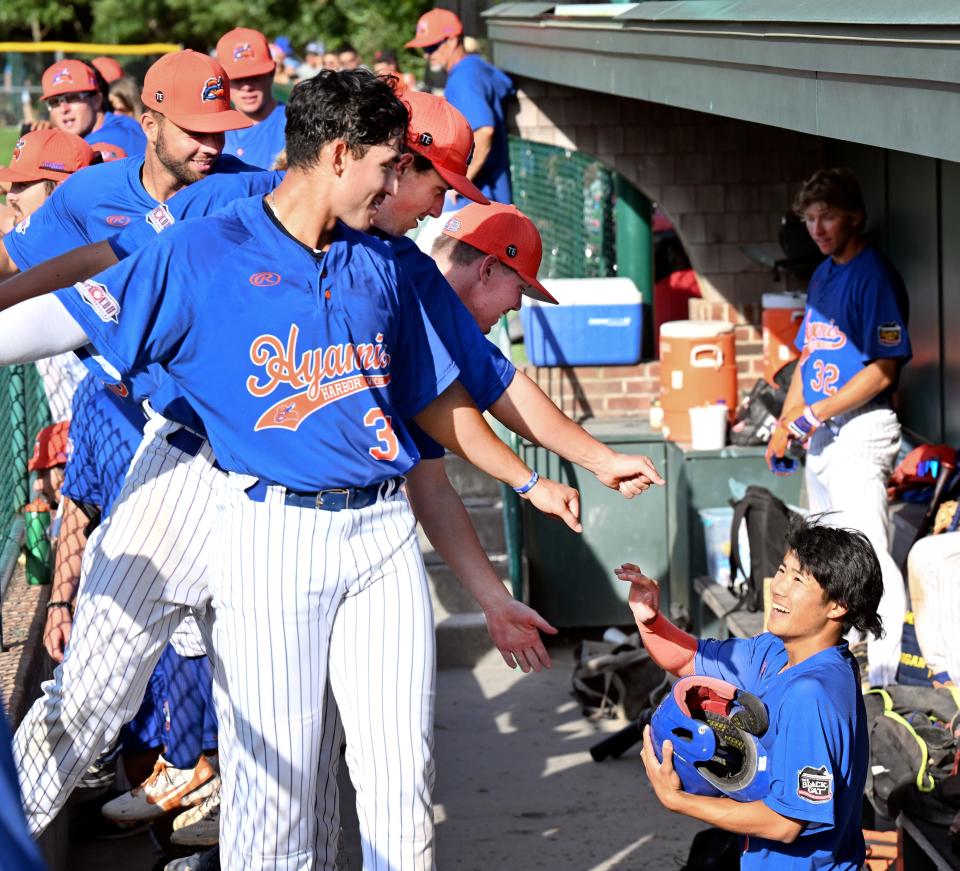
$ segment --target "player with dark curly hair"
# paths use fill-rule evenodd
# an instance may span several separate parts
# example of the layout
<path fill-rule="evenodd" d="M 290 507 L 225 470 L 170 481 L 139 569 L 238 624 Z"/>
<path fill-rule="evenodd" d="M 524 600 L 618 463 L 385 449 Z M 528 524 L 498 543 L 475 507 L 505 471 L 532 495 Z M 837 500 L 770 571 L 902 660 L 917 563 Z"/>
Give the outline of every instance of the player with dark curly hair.
<path fill-rule="evenodd" d="M 850 627 L 879 636 L 883 630 L 877 612 L 883 589 L 880 565 L 872 545 L 862 532 L 823 526 L 815 520 L 799 522 L 787 536 L 787 551 L 771 585 L 772 603 L 767 632 L 751 639 L 703 640 L 684 633 L 660 614 L 658 584 L 629 563 L 616 570 L 619 578 L 631 583 L 629 603 L 647 651 L 663 668 L 679 676 L 697 674 L 724 680 L 758 697 L 767 707 L 769 726 L 760 739 L 769 759 L 770 792 L 763 800 L 745 801 L 685 793 L 672 763 L 672 742 L 663 741 L 662 762 L 658 762 L 649 727 L 644 736 L 643 762 L 658 799 L 668 809 L 743 836 L 742 869 L 831 869 L 855 871 L 863 866 L 866 851 L 859 821 L 869 758 L 868 731 L 857 666 L 842 636 Z"/>

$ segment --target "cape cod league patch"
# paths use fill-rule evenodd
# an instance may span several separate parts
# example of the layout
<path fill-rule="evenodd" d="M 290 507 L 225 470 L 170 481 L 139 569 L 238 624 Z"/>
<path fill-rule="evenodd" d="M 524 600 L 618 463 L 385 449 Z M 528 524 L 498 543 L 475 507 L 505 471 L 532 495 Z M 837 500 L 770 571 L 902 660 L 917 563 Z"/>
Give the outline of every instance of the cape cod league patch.
<path fill-rule="evenodd" d="M 902 326 L 894 322 L 888 322 L 878 326 L 878 340 L 881 345 L 888 346 L 895 346 L 901 343 L 902 339 Z"/>
<path fill-rule="evenodd" d="M 798 779 L 797 796 L 812 803 L 824 803 L 830 801 L 833 797 L 833 776 L 827 772 L 827 767 L 823 766 L 818 769 L 810 766 L 806 766 L 798 772 Z"/>

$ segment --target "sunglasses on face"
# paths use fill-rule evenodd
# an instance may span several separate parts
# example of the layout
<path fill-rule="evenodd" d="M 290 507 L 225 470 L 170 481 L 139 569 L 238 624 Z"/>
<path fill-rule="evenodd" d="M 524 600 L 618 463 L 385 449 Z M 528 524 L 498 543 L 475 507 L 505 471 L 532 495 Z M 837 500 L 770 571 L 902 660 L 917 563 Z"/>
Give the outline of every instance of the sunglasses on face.
<path fill-rule="evenodd" d="M 446 40 L 442 40 L 442 41 L 432 45 L 422 47 L 423 55 L 429 56 L 435 53 Z"/>
<path fill-rule="evenodd" d="M 68 93 L 54 96 L 47 99 L 46 102 L 49 108 L 55 108 L 65 103 L 75 103 L 84 102 L 90 94 L 86 92 L 80 93 Z"/>

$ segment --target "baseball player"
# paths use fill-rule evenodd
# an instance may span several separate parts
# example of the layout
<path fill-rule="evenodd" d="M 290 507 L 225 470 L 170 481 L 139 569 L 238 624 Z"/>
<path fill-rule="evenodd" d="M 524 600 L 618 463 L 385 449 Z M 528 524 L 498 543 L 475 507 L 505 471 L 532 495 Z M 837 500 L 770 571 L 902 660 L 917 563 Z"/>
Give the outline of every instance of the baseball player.
<path fill-rule="evenodd" d="M 225 34 L 218 40 L 216 55 L 230 79 L 230 95 L 234 107 L 252 122 L 252 126 L 227 132 L 224 153 L 238 157 L 248 164 L 266 169 L 272 168 L 285 143 L 285 106 L 274 98 L 272 90 L 276 62 L 272 58 L 267 40 L 259 31 L 246 28 L 237 28 Z"/>
<path fill-rule="evenodd" d="M 615 574 L 631 585 L 629 603 L 646 649 L 658 664 L 677 676 L 699 674 L 725 681 L 758 697 L 767 708 L 769 723 L 760 740 L 769 758 L 770 793 L 762 800 L 744 801 L 685 793 L 672 764 L 672 742 L 664 741 L 658 763 L 648 725 L 644 735 L 643 762 L 658 799 L 668 809 L 743 836 L 742 869 L 830 869 L 854 871 L 863 867 L 865 851 L 861 825 L 862 802 L 869 758 L 869 739 L 857 665 L 842 635 L 851 627 L 876 635 L 883 631 L 877 610 L 884 588 L 875 550 L 863 533 L 807 523 L 790 530 L 786 553 L 771 586 L 773 603 L 767 632 L 750 639 L 709 640 L 693 638 L 669 622 L 659 610 L 659 587 L 633 564 L 625 564 Z"/>
<path fill-rule="evenodd" d="M 101 86 L 102 80 L 94 68 L 79 60 L 68 59 L 56 62 L 45 70 L 42 77 L 42 98 L 47 104 L 52 125 L 56 128 L 82 137 L 90 144 L 101 143 L 122 149 L 128 156 L 143 155 L 147 143 L 142 129 L 133 118 L 111 112 L 106 102 L 106 88 Z"/>
<path fill-rule="evenodd" d="M 210 579 L 216 611 L 217 671 L 221 724 L 225 771 L 223 824 L 228 866 L 261 867 L 271 855 L 278 867 L 302 859 L 310 865 L 316 824 L 300 807 L 314 808 L 316 739 L 330 631 L 330 659 L 347 673 L 331 671 L 351 735 L 384 734 L 381 711 L 388 708 L 402 758 L 380 756 L 375 739 L 359 737 L 360 769 L 368 851 L 397 852 L 398 868 L 430 861 L 429 758 L 430 692 L 397 695 L 397 688 L 432 685 L 432 628 L 413 527 L 394 477 L 415 453 L 401 419 L 414 413 L 444 440 L 459 445 L 483 466 L 500 473 L 537 504 L 563 514 L 574 527 L 575 492 L 537 479 L 491 433 L 451 385 L 458 371 L 418 314 L 412 291 L 373 244 L 331 220 L 336 216 L 366 226 L 392 180 L 393 146 L 330 139 L 309 120 L 316 116 L 312 100 L 339 101 L 337 117 L 353 136 L 355 112 L 381 119 L 381 130 L 365 134 L 384 136 L 405 126 L 405 111 L 383 84 L 358 73 L 295 91 L 306 106 L 287 131 L 291 169 L 271 197 L 240 202 L 213 219 L 183 224 L 103 276 L 102 292 L 88 284 L 63 296 L 74 318 L 70 343 L 87 341 L 76 330 L 107 331 L 97 342 L 112 358 L 126 330 L 141 349 L 133 358 L 122 352 L 110 363 L 135 369 L 148 362 L 142 354 L 163 358 L 201 416 L 221 465 L 231 470 L 215 542 L 222 571 Z M 197 295 L 179 298 L 189 288 L 202 288 L 216 260 L 217 285 L 257 289 L 265 304 L 228 306 L 241 319 L 256 318 L 258 336 L 222 331 L 222 310 Z M 216 401 L 199 376 L 214 350 L 254 365 L 252 372 Z M 268 538 L 259 556 L 237 550 L 241 540 L 253 544 L 253 529 L 278 528 L 276 522 L 307 526 L 289 531 L 303 543 L 313 540 L 316 556 L 304 560 L 301 547 Z M 374 700 L 355 697 L 364 682 L 356 672 L 386 642 L 397 651 L 375 657 L 385 685 Z M 342 347 L 317 334 L 340 331 L 346 289 L 358 311 L 350 320 L 353 340 Z M 399 790 L 410 809 L 405 819 L 376 816 L 376 802 Z M 186 343 L 159 347 L 162 323 L 178 331 L 168 314 L 187 327 Z M 120 286 L 135 278 L 151 287 L 164 273 L 163 294 L 123 293 Z M 251 670 L 264 655 L 240 642 L 261 638 L 273 661 L 251 681 Z M 306 453 L 290 454 L 289 436 L 309 420 Z M 253 826 L 237 826 L 245 795 L 259 808 Z M 385 571 L 405 579 L 399 588 L 373 580 Z M 270 805 L 283 807 L 279 821 L 258 814 Z M 154 337 L 135 336 L 149 321 L 158 329 Z M 316 493 L 319 472 L 335 489 Z M 317 241 L 330 243 L 321 261 L 313 254 Z M 417 407 L 442 392 L 442 400 L 420 413 Z M 325 367 L 344 377 L 323 385 Z M 343 421 L 330 429 L 320 424 L 332 414 Z M 214 342 L 198 328 L 216 323 Z M 365 287 L 383 287 L 364 305 Z M 318 354 L 298 355 L 320 338 Z M 289 305 L 276 305 L 277 293 L 290 296 Z M 398 763 L 409 776 L 388 776 Z M 349 564 L 339 565 L 346 547 L 353 554 Z M 231 421 L 251 415 L 255 418 L 237 428 Z M 233 286 L 225 270 L 244 278 Z M 294 289 L 313 285 L 307 297 Z M 327 535 L 342 543 L 326 547 Z M 390 366 L 403 359 L 408 369 Z"/>
<path fill-rule="evenodd" d="M 252 125 L 246 117 L 228 106 L 229 81 L 218 63 L 202 54 L 187 50 L 164 56 L 151 66 L 144 80 L 144 102 L 147 109 L 141 121 L 149 143 L 145 155 L 110 162 L 71 177 L 35 213 L 16 226 L 16 231 L 0 239 L 0 278 L 4 278 L 84 244 L 101 240 L 133 222 L 145 220 L 159 231 L 166 222 L 165 202 L 182 188 L 213 173 L 242 171 L 250 168 L 235 158 L 221 156 L 224 131 Z"/>
<path fill-rule="evenodd" d="M 900 370 L 912 355 L 907 329 L 908 304 L 904 284 L 895 269 L 863 236 L 867 213 L 857 180 L 846 170 L 820 170 L 807 180 L 795 199 L 794 209 L 803 217 L 811 236 L 826 257 L 810 279 L 806 309 L 795 343 L 802 354 L 790 384 L 781 421 L 768 446 L 766 458 L 782 457 L 790 439 L 807 446 L 805 475 L 810 509 L 815 513 L 830 512 L 829 523 L 864 531 L 874 546 L 883 569 L 884 595 L 880 608 L 886 635 L 868 643 L 869 681 L 879 687 L 895 680 L 906 601 L 903 578 L 889 553 L 886 484 L 900 448 L 900 424 L 889 402 L 897 386 Z"/>

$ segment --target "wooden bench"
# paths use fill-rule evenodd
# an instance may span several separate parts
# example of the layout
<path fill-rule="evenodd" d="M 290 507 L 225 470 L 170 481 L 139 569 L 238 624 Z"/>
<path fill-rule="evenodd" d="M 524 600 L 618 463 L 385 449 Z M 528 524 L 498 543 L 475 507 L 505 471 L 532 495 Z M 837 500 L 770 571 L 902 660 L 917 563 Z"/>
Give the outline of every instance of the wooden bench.
<path fill-rule="evenodd" d="M 732 636 L 744 638 L 754 637 L 763 631 L 763 615 L 762 611 L 750 612 L 744 607 L 739 607 L 738 599 L 724 586 L 716 583 L 708 577 L 699 577 L 694 580 L 693 588 L 694 596 L 692 611 L 695 633 L 701 637 L 710 637 L 723 639 Z"/>

